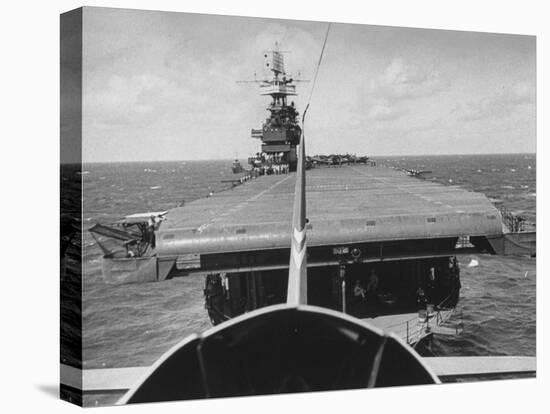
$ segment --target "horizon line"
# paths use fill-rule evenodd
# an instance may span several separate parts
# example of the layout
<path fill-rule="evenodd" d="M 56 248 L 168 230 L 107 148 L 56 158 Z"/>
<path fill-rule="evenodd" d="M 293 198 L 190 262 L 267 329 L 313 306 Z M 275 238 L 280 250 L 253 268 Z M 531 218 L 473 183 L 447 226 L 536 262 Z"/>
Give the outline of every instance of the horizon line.
<path fill-rule="evenodd" d="M 72 164 L 90 164 L 113 163 L 130 163 L 153 162 L 189 162 L 212 161 L 219 161 L 234 160 L 236 157 L 230 157 L 226 158 L 212 158 L 190 159 L 165 159 L 133 160 L 110 160 L 88 161 L 80 161 L 60 162 L 61 165 Z M 461 156 L 465 155 L 470 156 L 499 155 L 535 155 L 538 153 L 536 152 L 513 152 L 491 153 L 453 153 L 431 154 L 388 154 L 366 155 L 370 158 L 383 157 L 426 157 L 449 156 Z M 241 156 L 235 159 L 248 159 L 248 156 L 243 158 Z M 355 153 L 348 153 L 347 154 L 358 155 Z M 322 154 L 313 154 L 317 156 Z M 338 154 L 335 151 L 333 154 Z"/>

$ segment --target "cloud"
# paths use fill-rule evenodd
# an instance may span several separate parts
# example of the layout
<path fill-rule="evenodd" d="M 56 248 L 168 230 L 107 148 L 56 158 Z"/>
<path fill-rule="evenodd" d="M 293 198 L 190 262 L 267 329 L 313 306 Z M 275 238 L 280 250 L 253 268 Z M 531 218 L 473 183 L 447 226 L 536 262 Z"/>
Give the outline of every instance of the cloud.
<path fill-rule="evenodd" d="M 143 120 L 153 114 L 157 108 L 158 101 L 165 101 L 168 94 L 173 94 L 174 87 L 168 80 L 155 75 L 144 74 L 125 77 L 118 75 L 111 75 L 105 84 L 84 89 L 83 114 L 106 124 L 121 124 L 132 123 L 139 119 Z"/>
<path fill-rule="evenodd" d="M 484 97 L 478 100 L 465 102 L 456 106 L 453 112 L 456 114 L 456 118 L 460 121 L 470 122 L 484 120 L 495 120 L 513 117 L 525 107 L 535 104 L 535 89 L 527 83 L 521 82 L 516 84 L 490 96 Z"/>
<path fill-rule="evenodd" d="M 442 89 L 443 83 L 437 71 L 416 64 L 406 63 L 402 58 L 394 58 L 384 71 L 381 76 L 370 82 L 370 92 L 379 98 L 388 101 L 400 101 L 418 98 L 435 94 Z"/>
<path fill-rule="evenodd" d="M 394 120 L 400 118 L 405 115 L 409 112 L 408 108 L 398 106 L 394 106 L 386 104 L 376 104 L 370 108 L 368 115 L 370 119 L 381 121 L 385 121 Z"/>
<path fill-rule="evenodd" d="M 250 129 L 259 127 L 265 119 L 269 97 L 259 95 L 257 85 L 234 82 L 271 75 L 265 65 L 264 54 L 277 40 L 285 55 L 285 65 L 295 78 L 313 79 L 326 29 L 325 23 L 260 19 L 92 8 L 88 13 L 86 29 L 83 35 L 83 129 L 85 158 L 91 160 L 128 159 L 184 159 L 222 157 L 238 152 L 242 155 L 257 151 L 259 143 L 249 137 Z M 439 42 L 443 33 L 407 29 L 335 24 L 331 30 L 306 120 L 308 133 L 319 152 L 335 152 L 355 148 L 368 152 L 430 152 L 437 143 L 446 151 L 457 142 L 455 151 L 468 151 L 472 146 L 450 138 L 460 126 L 460 134 L 494 137 L 492 142 L 505 142 L 512 126 L 523 132 L 522 142 L 534 136 L 534 38 L 529 41 L 529 49 L 510 43 L 510 37 L 498 37 L 500 44 L 481 42 L 487 35 L 477 34 L 474 41 L 457 32 L 446 32 L 449 41 Z M 306 107 L 313 84 L 298 83 L 298 96 L 292 98 L 300 112 Z M 493 116 L 487 121 L 459 123 L 458 118 L 473 120 Z M 520 114 L 506 122 L 506 113 Z M 504 84 L 507 92 L 498 93 Z"/>
<path fill-rule="evenodd" d="M 383 70 L 379 76 L 367 83 L 365 95 L 366 112 L 368 119 L 381 122 L 396 121 L 411 113 L 411 107 L 414 101 L 434 95 L 443 89 L 444 83 L 436 70 L 408 62 L 397 56 Z"/>

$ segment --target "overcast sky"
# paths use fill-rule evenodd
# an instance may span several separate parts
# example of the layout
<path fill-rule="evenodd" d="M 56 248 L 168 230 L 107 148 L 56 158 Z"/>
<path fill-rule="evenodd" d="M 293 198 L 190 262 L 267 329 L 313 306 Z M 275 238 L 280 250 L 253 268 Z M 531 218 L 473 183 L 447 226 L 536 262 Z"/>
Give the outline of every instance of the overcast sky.
<path fill-rule="evenodd" d="M 250 138 L 250 129 L 261 127 L 270 98 L 259 96 L 257 85 L 235 82 L 263 76 L 265 66 L 263 52 L 279 42 L 282 50 L 291 51 L 285 55 L 287 72 L 305 79 L 312 79 L 327 27 L 326 23 L 97 8 L 85 8 L 84 13 L 83 46 L 83 161 L 183 160 L 231 158 L 237 156 L 243 159 L 260 149 L 260 141 Z M 307 153 L 311 154 L 341 152 L 374 155 L 535 152 L 536 147 L 535 37 L 526 36 L 414 29 L 333 23 L 306 122 Z M 303 110 L 312 83 L 298 84 L 298 96 L 295 100 L 299 111 Z"/>

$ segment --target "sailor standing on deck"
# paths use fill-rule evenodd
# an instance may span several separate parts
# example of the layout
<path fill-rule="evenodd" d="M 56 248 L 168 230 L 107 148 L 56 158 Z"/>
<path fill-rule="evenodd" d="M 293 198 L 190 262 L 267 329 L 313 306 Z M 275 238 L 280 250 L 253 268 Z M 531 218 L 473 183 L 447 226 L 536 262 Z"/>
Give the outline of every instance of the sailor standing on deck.
<path fill-rule="evenodd" d="M 156 217 L 153 215 L 151 215 L 148 221 L 147 232 L 148 237 L 148 241 L 153 249 L 154 248 L 155 248 L 156 243 L 155 236 L 155 231 L 159 229 L 160 223 L 162 219 L 160 217 Z"/>
<path fill-rule="evenodd" d="M 366 285 L 366 290 L 369 295 L 375 295 L 378 288 L 379 280 L 377 275 L 374 269 L 372 269 L 370 273 L 370 274 L 367 286 Z"/>
<path fill-rule="evenodd" d="M 153 249 L 155 246 L 155 236 L 154 231 L 155 223 L 154 216 L 150 216 L 147 223 L 147 241 Z"/>
<path fill-rule="evenodd" d="M 434 267 L 430 267 L 428 274 L 428 277 L 426 285 L 427 289 L 427 298 L 429 302 L 430 303 L 434 303 L 435 295 L 436 292 L 435 269 Z"/>
<path fill-rule="evenodd" d="M 451 288 L 450 298 L 451 306 L 456 304 L 459 298 L 461 286 L 460 277 L 460 270 L 456 256 L 449 262 L 449 269 Z"/>

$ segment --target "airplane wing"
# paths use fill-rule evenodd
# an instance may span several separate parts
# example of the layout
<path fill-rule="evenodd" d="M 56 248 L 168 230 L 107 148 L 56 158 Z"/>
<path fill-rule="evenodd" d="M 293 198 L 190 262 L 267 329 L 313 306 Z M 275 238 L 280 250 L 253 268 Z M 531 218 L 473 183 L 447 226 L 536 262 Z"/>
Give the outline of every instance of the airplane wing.
<path fill-rule="evenodd" d="M 165 211 L 158 211 L 139 213 L 129 215 L 125 216 L 124 221 L 124 222 L 128 223 L 139 222 L 147 221 L 150 217 L 160 218 L 164 217 L 168 212 L 167 210 Z"/>

